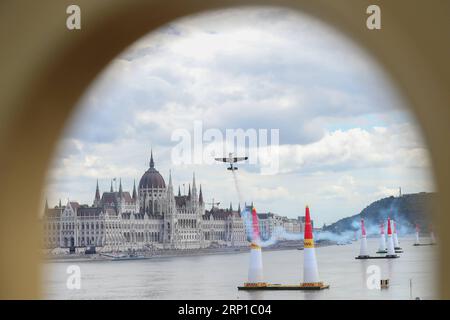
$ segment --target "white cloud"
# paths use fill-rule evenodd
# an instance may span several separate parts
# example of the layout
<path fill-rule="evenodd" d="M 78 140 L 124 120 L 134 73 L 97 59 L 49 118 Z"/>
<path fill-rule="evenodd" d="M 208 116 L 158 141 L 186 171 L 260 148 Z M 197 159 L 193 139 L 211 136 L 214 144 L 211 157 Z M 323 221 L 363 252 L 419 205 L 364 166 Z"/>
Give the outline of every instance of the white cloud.
<path fill-rule="evenodd" d="M 253 200 L 254 198 L 256 202 L 260 201 L 265 202 L 265 201 L 280 200 L 288 200 L 291 196 L 287 188 L 279 186 L 278 187 L 272 188 L 258 187 L 254 189 L 252 189 L 250 196 Z"/>
<path fill-rule="evenodd" d="M 326 133 L 323 138 L 316 142 L 304 145 L 288 145 L 280 147 L 280 167 L 283 172 L 289 172 L 298 170 L 309 171 L 343 170 L 379 167 L 403 167 L 412 168 L 416 167 L 428 169 L 430 165 L 426 148 L 420 144 L 415 128 L 408 124 L 389 127 L 376 127 L 370 130 L 355 128 L 345 131 L 340 130 Z"/>

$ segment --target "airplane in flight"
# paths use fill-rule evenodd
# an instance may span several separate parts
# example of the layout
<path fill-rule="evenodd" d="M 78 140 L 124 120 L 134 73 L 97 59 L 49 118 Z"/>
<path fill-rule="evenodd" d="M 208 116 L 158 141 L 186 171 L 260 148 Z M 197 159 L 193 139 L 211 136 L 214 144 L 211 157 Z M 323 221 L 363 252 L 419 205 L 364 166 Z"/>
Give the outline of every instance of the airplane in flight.
<path fill-rule="evenodd" d="M 247 156 L 243 157 L 233 157 L 233 153 L 229 153 L 229 156 L 226 158 L 215 158 L 216 161 L 228 163 L 231 164 L 229 165 L 231 166 L 226 169 L 229 170 L 234 171 L 239 169 L 233 164 L 238 162 L 247 160 L 248 158 Z"/>

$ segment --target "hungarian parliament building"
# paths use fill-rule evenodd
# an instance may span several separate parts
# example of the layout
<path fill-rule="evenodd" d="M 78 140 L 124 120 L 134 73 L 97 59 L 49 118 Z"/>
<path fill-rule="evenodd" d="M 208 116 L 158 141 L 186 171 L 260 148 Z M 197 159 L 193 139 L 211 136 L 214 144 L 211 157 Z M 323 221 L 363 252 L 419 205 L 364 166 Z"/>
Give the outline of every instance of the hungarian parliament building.
<path fill-rule="evenodd" d="M 156 169 L 152 153 L 148 169 L 139 180 L 138 190 L 134 184 L 132 193 L 123 190 L 120 180 L 118 192 L 113 189 L 112 184 L 109 192 L 100 193 L 98 181 L 92 205 L 83 204 L 68 201 L 66 205 L 58 205 L 51 209 L 46 202 L 43 218 L 44 238 L 44 247 L 49 250 L 62 249 L 74 251 L 78 248 L 95 247 L 98 252 L 116 252 L 130 250 L 196 249 L 212 247 L 235 247 L 248 245 L 244 221 L 240 214 L 240 206 L 234 211 L 231 204 L 227 210 L 212 206 L 210 210 L 206 210 L 201 186 L 197 189 L 195 173 L 187 195 L 181 195 L 180 187 L 175 195 L 170 172 L 167 186 L 161 174 Z M 276 226 L 281 226 L 291 232 L 302 232 L 303 226 L 301 219 L 290 219 L 270 213 L 259 214 L 261 234 L 265 238 L 270 238 L 271 233 Z"/>

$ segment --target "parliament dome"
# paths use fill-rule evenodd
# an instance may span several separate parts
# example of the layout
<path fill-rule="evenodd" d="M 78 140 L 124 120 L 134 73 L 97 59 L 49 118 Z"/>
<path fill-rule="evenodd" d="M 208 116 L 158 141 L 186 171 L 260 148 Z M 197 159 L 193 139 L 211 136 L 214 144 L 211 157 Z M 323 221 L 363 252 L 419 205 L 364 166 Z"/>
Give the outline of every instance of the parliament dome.
<path fill-rule="evenodd" d="M 140 180 L 139 185 L 139 189 L 144 188 L 165 188 L 166 186 L 165 181 L 161 174 L 156 170 L 154 164 L 153 155 L 151 152 L 151 156 L 149 166 L 150 166 L 148 170 L 144 173 Z"/>

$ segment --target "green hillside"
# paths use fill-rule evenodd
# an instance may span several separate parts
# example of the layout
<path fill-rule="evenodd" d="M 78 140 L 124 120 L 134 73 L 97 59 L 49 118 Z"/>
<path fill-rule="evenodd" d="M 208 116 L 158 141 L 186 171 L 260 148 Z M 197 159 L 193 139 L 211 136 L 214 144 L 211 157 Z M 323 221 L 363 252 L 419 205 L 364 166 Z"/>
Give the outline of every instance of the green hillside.
<path fill-rule="evenodd" d="M 422 232 L 428 232 L 430 226 L 430 213 L 435 202 L 436 193 L 429 193 L 424 192 L 413 194 L 406 194 L 399 197 L 390 197 L 381 199 L 372 203 L 364 209 L 360 214 L 345 218 L 325 227 L 324 230 L 336 233 L 340 233 L 359 229 L 359 222 L 362 217 L 365 221 L 366 225 L 370 225 L 375 226 L 379 225 L 380 221 L 387 220 L 388 216 L 394 219 L 397 223 L 399 232 L 402 233 L 412 232 L 415 228 L 415 224 L 418 223 Z"/>

